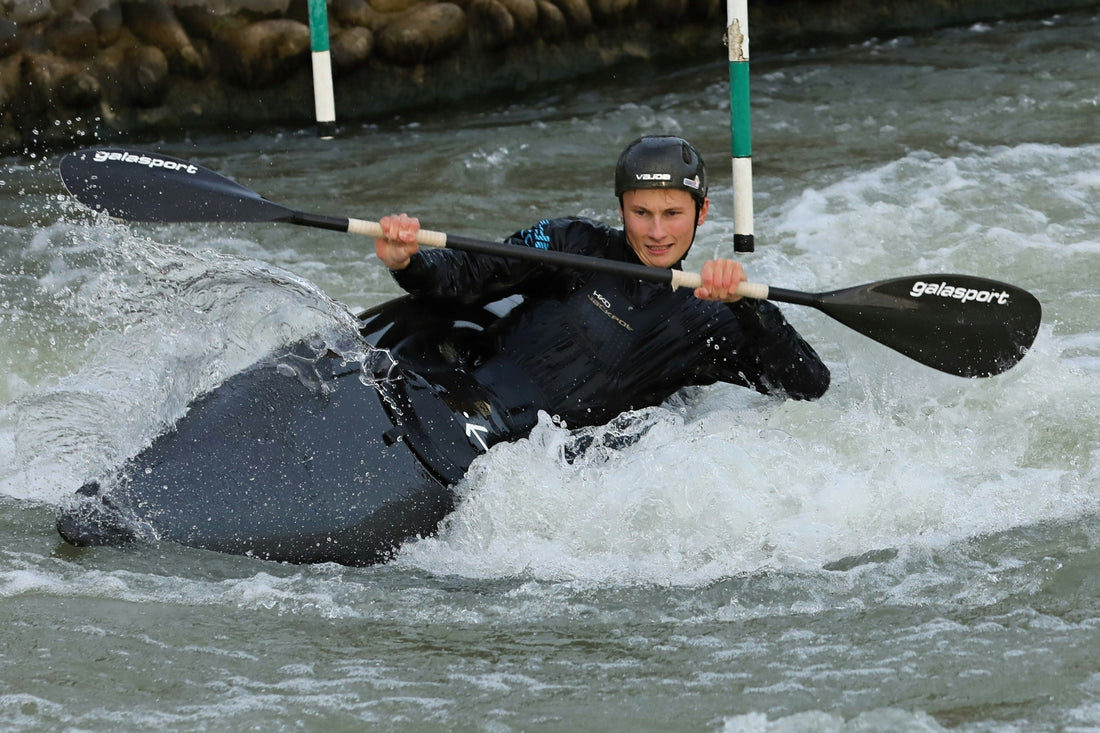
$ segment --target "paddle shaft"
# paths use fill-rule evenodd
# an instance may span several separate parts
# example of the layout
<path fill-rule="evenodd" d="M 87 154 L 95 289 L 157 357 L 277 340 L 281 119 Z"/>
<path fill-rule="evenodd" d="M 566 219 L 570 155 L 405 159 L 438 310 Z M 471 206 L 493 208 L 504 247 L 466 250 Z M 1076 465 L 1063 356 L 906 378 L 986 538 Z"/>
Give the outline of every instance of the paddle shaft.
<path fill-rule="evenodd" d="M 1004 283 L 971 276 L 939 274 L 900 278 L 824 293 L 810 293 L 745 282 L 736 291 L 745 298 L 766 299 L 814 308 L 858 332 L 925 365 L 961 377 L 984 377 L 1001 373 L 1018 362 L 1036 338 L 1042 307 L 1030 293 Z M 418 244 L 446 248 L 600 272 L 693 289 L 701 286 L 701 275 L 569 253 L 448 235 L 440 231 L 418 230 Z M 279 221 L 375 237 L 384 236 L 380 222 L 304 213 L 285 208 Z"/>
<path fill-rule="evenodd" d="M 1041 303 L 1028 291 L 1005 283 L 969 275 L 935 274 L 895 278 L 834 291 L 814 294 L 742 282 L 737 294 L 754 299 L 766 299 L 812 307 L 854 330 L 927 366 L 958 376 L 981 377 L 1000 373 L 1019 362 L 1034 341 L 1041 322 Z M 67 189 L 84 204 L 123 220 L 152 222 L 282 222 L 379 238 L 384 235 L 378 222 L 300 212 L 270 201 L 233 180 L 198 165 L 164 155 L 114 149 L 90 149 L 65 155 L 59 168 Z M 693 289 L 701 286 L 701 275 L 559 251 L 455 236 L 420 229 L 417 240 L 421 244 L 604 273 Z"/>
<path fill-rule="evenodd" d="M 700 273 L 660 268 L 532 247 L 519 247 L 502 243 L 447 234 L 443 232 L 420 229 L 417 236 L 417 244 L 439 248 L 446 248 L 574 268 L 667 284 L 674 288 L 685 287 L 694 289 L 702 286 Z M 344 232 L 377 238 L 382 237 L 383 233 L 380 223 L 361 219 L 337 217 L 293 211 L 283 221 L 289 223 Z M 767 300 L 775 292 L 788 292 L 761 284 L 745 282 L 739 286 L 738 293 L 744 297 Z"/>

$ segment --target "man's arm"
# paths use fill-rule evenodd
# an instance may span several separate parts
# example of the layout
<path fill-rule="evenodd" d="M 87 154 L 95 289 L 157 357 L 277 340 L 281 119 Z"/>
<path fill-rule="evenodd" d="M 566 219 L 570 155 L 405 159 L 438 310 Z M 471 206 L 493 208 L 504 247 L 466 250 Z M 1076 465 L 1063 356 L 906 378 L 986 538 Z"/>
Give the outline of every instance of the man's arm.
<path fill-rule="evenodd" d="M 539 269 L 538 263 L 484 254 L 475 254 L 449 249 L 435 249 L 421 250 L 416 242 L 419 229 L 418 219 L 402 215 L 383 217 L 380 222 L 384 236 L 375 240 L 377 257 L 388 267 L 399 285 L 409 293 L 465 304 L 480 304 L 490 302 L 520 291 L 523 283 Z M 516 238 L 529 230 L 525 230 L 507 240 L 516 246 L 524 246 L 525 241 Z"/>
<path fill-rule="evenodd" d="M 777 306 L 769 301 L 746 299 L 727 304 L 743 330 L 742 344 L 738 351 L 736 362 L 740 365 L 740 374 L 747 378 L 751 386 L 764 393 L 780 391 L 795 399 L 817 399 L 827 391 L 830 383 L 830 371 L 816 352 L 786 320 Z"/>

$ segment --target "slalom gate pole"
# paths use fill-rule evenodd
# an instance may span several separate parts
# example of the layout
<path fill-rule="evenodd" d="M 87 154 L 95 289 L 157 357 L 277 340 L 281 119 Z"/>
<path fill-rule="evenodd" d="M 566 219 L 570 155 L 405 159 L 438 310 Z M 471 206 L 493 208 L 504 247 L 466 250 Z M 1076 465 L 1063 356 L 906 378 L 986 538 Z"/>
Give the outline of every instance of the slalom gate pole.
<path fill-rule="evenodd" d="M 335 112 L 328 23 L 326 0 L 308 0 L 309 20 L 311 39 L 313 82 L 316 120 L 318 127 L 318 135 L 323 139 L 331 139 L 335 132 Z"/>
<path fill-rule="evenodd" d="M 734 203 L 734 244 L 736 252 L 754 252 L 752 173 L 752 160 L 749 81 L 749 44 L 747 0 L 727 0 L 727 24 L 726 41 L 729 53 L 731 136 Z"/>

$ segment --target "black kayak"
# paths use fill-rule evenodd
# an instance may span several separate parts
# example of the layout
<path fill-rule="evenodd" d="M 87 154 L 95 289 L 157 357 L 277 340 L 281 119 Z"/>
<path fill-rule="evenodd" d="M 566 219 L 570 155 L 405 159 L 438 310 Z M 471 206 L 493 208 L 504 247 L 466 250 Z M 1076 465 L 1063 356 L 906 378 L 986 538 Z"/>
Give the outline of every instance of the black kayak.
<path fill-rule="evenodd" d="M 456 503 L 452 489 L 475 458 L 497 442 L 518 437 L 516 424 L 531 425 L 531 415 L 509 415 L 499 391 L 514 388 L 510 383 L 494 385 L 466 368 L 480 345 L 484 329 L 507 310 L 508 303 L 456 311 L 406 296 L 361 314 L 361 338 L 372 347 L 364 361 L 349 362 L 317 341 L 305 340 L 265 358 L 194 401 L 175 426 L 126 463 L 110 479 L 86 483 L 60 513 L 57 528 L 64 540 L 77 546 L 120 545 L 143 541 L 160 541 L 277 561 L 366 565 L 387 561 L 406 540 L 432 534 Z"/>

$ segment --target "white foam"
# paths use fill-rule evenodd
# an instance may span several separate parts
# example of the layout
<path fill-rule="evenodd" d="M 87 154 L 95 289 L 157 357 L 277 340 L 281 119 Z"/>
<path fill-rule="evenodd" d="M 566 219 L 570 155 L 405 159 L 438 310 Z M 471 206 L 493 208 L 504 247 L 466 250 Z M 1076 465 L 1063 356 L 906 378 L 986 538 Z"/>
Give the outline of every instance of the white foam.
<path fill-rule="evenodd" d="M 819 403 L 776 403 L 724 385 L 701 390 L 693 402 L 642 413 L 638 419 L 653 425 L 640 441 L 618 452 L 568 464 L 560 457 L 568 432 L 544 421 L 528 441 L 497 447 L 477 463 L 461 488 L 463 501 L 439 537 L 409 547 L 401 563 L 464 576 L 693 585 L 767 569 L 807 569 L 879 548 L 943 543 L 1041 521 L 1085 515 L 1097 509 L 1095 446 L 1100 438 L 1095 419 L 1100 382 L 1089 366 L 1097 357 L 1095 332 L 1059 334 L 1057 320 L 1076 317 L 1061 302 L 1046 302 L 1046 324 L 1030 354 L 1013 371 L 989 380 L 963 380 L 924 368 L 819 315 L 786 307 L 788 315 L 829 360 L 834 372 L 834 387 Z M 1094 194 L 1095 178 L 1078 173 L 1081 158 L 1100 161 L 1100 145 L 1075 149 L 1029 144 L 1011 148 L 973 148 L 952 159 L 920 152 L 857 174 L 766 213 L 784 236 L 752 261 L 764 273 L 811 272 L 810 290 L 920 271 L 967 272 L 1033 287 L 1044 297 L 1042 283 L 1058 276 L 1081 279 L 1079 258 L 1096 246 L 1097 213 L 1079 204 Z"/>
<path fill-rule="evenodd" d="M 53 266 L 40 279 L 41 289 L 70 311 L 69 318 L 83 319 L 91 336 L 86 345 L 62 356 L 75 362 L 72 373 L 37 385 L 0 407 L 0 448 L 6 448 L 7 466 L 0 470 L 0 493 L 55 504 L 90 478 L 96 478 L 142 447 L 185 412 L 188 402 L 278 347 L 313 334 L 325 334 L 334 349 L 353 356 L 355 323 L 348 311 L 305 280 L 274 266 L 207 251 L 194 252 L 174 246 L 161 244 L 119 226 L 77 227 L 61 222 L 36 232 L 35 245 L 55 258 Z"/>

